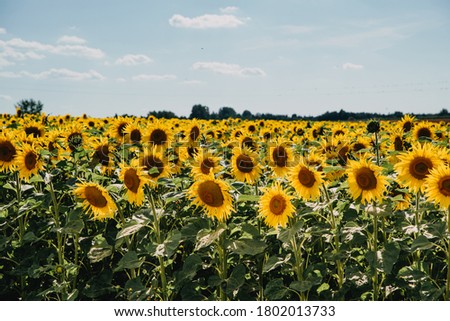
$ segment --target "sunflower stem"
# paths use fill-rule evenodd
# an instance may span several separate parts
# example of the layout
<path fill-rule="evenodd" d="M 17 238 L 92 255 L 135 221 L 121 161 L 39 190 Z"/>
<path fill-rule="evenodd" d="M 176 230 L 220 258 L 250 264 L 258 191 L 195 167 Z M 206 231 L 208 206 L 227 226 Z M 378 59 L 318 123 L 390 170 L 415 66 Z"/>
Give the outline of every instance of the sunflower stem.
<path fill-rule="evenodd" d="M 378 273 L 378 218 L 376 213 L 375 212 L 371 215 L 373 215 L 373 246 L 374 258 L 373 279 L 372 277 L 373 285 L 373 301 L 374 301 L 378 300 L 379 294 Z"/>
<path fill-rule="evenodd" d="M 447 275 L 446 286 L 445 299 L 446 301 L 450 300 L 450 207 L 449 205 L 447 212 L 447 239 L 446 237 L 447 245 Z"/>
<path fill-rule="evenodd" d="M 416 239 L 420 234 L 421 217 L 420 212 L 420 199 L 421 195 L 420 190 L 419 190 L 416 195 L 415 218 L 415 222 L 417 231 L 415 234 Z M 416 250 L 413 257 L 414 261 L 416 264 L 419 271 L 421 270 L 420 259 L 420 254 L 421 256 L 420 250 Z"/>
<path fill-rule="evenodd" d="M 303 281 L 303 270 L 304 272 L 302 253 L 301 248 L 302 250 L 303 241 L 300 241 L 300 245 L 297 241 L 297 236 L 294 236 L 291 241 L 291 244 L 293 251 L 295 262 L 294 272 L 298 281 L 301 282 Z M 306 296 L 304 292 L 300 292 L 300 299 L 301 301 L 305 301 L 307 300 Z"/>
<path fill-rule="evenodd" d="M 227 254 L 225 245 L 227 230 L 227 226 L 225 230 L 220 236 L 219 241 L 219 276 L 222 281 L 220 286 L 219 289 L 220 300 L 223 301 L 227 301 L 227 295 L 223 287 L 224 284 L 227 278 L 228 271 L 227 270 Z"/>
<path fill-rule="evenodd" d="M 375 137 L 375 142 L 376 158 L 376 162 L 377 166 L 380 166 L 380 152 L 378 140 L 378 133 L 376 132 L 374 133 Z"/>
<path fill-rule="evenodd" d="M 154 227 L 156 236 L 156 240 L 158 244 L 158 245 L 162 244 L 161 232 L 160 227 L 160 221 L 156 211 L 155 202 L 151 190 L 149 191 L 150 197 L 150 202 L 154 218 Z M 160 267 L 160 274 L 162 289 L 162 296 L 164 301 L 168 301 L 167 281 L 165 269 L 165 264 L 163 256 L 159 255 L 158 254 L 158 258 Z"/>

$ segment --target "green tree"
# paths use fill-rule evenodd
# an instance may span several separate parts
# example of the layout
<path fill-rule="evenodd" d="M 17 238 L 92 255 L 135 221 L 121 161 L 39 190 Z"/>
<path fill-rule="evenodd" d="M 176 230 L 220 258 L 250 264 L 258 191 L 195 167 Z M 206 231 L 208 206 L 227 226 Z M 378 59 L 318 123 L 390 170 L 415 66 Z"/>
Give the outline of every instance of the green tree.
<path fill-rule="evenodd" d="M 197 104 L 192 107 L 191 113 L 189 117 L 191 119 L 195 118 L 200 119 L 209 119 L 210 117 L 209 107 L 201 105 L 202 104 Z"/>
<path fill-rule="evenodd" d="M 40 114 L 43 108 L 43 105 L 40 100 L 36 101 L 33 99 L 30 99 L 26 100 L 22 100 L 17 103 L 16 106 L 20 111 L 23 114 Z"/>
<path fill-rule="evenodd" d="M 220 119 L 235 118 L 236 118 L 237 114 L 235 110 L 231 107 L 221 107 L 219 110 L 218 114 L 218 118 Z"/>

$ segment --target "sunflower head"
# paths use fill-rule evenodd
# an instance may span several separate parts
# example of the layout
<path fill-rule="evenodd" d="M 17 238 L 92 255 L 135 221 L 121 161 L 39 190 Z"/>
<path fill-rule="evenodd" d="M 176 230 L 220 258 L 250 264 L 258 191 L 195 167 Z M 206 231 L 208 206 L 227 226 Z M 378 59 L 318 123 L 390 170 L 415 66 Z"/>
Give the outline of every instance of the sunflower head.
<path fill-rule="evenodd" d="M 435 136 L 434 133 L 434 129 L 431 123 L 427 121 L 421 121 L 414 126 L 413 135 L 413 137 L 415 141 L 428 140 L 434 140 Z"/>
<path fill-rule="evenodd" d="M 23 144 L 15 160 L 16 166 L 19 172 L 19 177 L 27 181 L 32 177 L 30 176 L 36 175 L 43 167 L 43 163 L 41 158 L 40 153 L 36 146 L 31 145 L 27 144 Z"/>
<path fill-rule="evenodd" d="M 193 204 L 203 209 L 209 217 L 215 218 L 222 222 L 224 222 L 230 216 L 233 209 L 231 196 L 229 192 L 229 186 L 224 181 L 214 178 L 213 175 L 206 175 L 195 181 L 188 191 L 188 196 L 193 200 Z"/>
<path fill-rule="evenodd" d="M 140 158 L 139 157 L 138 164 L 134 160 L 131 165 L 135 165 L 141 167 L 146 177 L 150 179 L 151 184 L 154 185 L 159 178 L 167 177 L 172 173 L 168 164 L 167 165 L 166 156 L 162 152 L 158 150 L 155 146 L 154 148 L 146 150 Z"/>
<path fill-rule="evenodd" d="M 3 132 L 0 135 L 0 172 L 7 172 L 12 170 L 16 167 L 14 161 L 17 155 L 17 148 L 10 134 L 7 134 Z"/>
<path fill-rule="evenodd" d="M 89 183 L 84 182 L 77 184 L 77 188 L 73 190 L 74 195 L 83 200 L 82 204 L 84 209 L 93 215 L 94 220 L 103 220 L 107 218 L 113 218 L 117 209 L 115 202 L 113 200 L 105 188 L 96 183 L 89 182 Z"/>
<path fill-rule="evenodd" d="M 252 184 L 256 181 L 260 174 L 261 167 L 258 159 L 258 155 L 254 152 L 246 148 L 241 148 L 237 147 L 233 149 L 233 155 L 231 161 L 232 172 L 235 178 L 240 181 L 245 182 Z"/>
<path fill-rule="evenodd" d="M 442 209 L 447 210 L 450 206 L 450 166 L 441 165 L 437 167 L 432 169 L 429 176 L 425 180 L 425 195 L 429 202 L 433 202 L 439 205 Z"/>
<path fill-rule="evenodd" d="M 404 115 L 399 124 L 400 128 L 402 129 L 404 133 L 410 132 L 412 129 L 414 125 L 415 118 L 413 115 L 411 118 L 411 116 L 407 114 L 408 115 Z"/>
<path fill-rule="evenodd" d="M 295 161 L 292 149 L 287 142 L 277 142 L 276 144 L 268 146 L 269 164 L 276 176 L 281 177 L 285 176 L 293 165 Z"/>
<path fill-rule="evenodd" d="M 264 219 L 265 224 L 271 227 L 276 228 L 279 226 L 284 227 L 287 225 L 289 218 L 293 216 L 295 212 L 295 209 L 291 202 L 292 198 L 282 187 L 278 181 L 271 187 L 265 188 L 262 196 L 259 201 L 259 216 Z"/>
<path fill-rule="evenodd" d="M 193 162 L 191 172 L 194 177 L 205 175 L 215 174 L 222 170 L 223 167 L 220 164 L 220 158 L 212 155 L 210 152 L 204 152 L 196 155 Z"/>
<path fill-rule="evenodd" d="M 121 165 L 120 170 L 119 179 L 123 182 L 126 189 L 125 199 L 130 203 L 134 204 L 138 206 L 142 205 L 144 198 L 144 187 L 149 181 L 147 177 L 143 174 L 141 168 L 134 166 Z"/>
<path fill-rule="evenodd" d="M 170 144 L 171 140 L 171 136 L 170 132 L 167 127 L 162 124 L 159 120 L 157 120 L 150 124 L 149 124 L 146 130 L 146 134 L 144 138 L 145 143 L 150 147 L 167 148 Z"/>
<path fill-rule="evenodd" d="M 324 183 L 323 178 L 323 173 L 316 170 L 314 167 L 306 165 L 305 159 L 301 159 L 298 165 L 292 168 L 288 176 L 288 178 L 291 184 L 295 189 L 298 195 L 304 200 L 315 200 L 320 197 L 320 187 Z"/>

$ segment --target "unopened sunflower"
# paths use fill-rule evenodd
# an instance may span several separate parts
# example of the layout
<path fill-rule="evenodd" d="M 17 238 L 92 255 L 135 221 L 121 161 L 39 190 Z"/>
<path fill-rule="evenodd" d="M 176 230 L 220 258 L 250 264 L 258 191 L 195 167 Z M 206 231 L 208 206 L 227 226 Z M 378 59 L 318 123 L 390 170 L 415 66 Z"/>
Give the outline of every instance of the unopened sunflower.
<path fill-rule="evenodd" d="M 276 228 L 279 226 L 284 227 L 287 225 L 289 218 L 293 216 L 295 212 L 295 209 L 291 202 L 292 197 L 288 195 L 286 191 L 282 187 L 279 182 L 275 182 L 274 186 L 270 187 L 264 189 L 264 193 L 261 197 L 259 201 L 259 216 L 264 219 L 265 224 L 271 227 Z"/>
<path fill-rule="evenodd" d="M 383 195 L 387 188 L 388 183 L 386 177 L 381 174 L 382 168 L 376 165 L 362 157 L 359 161 L 349 160 L 348 169 L 347 168 L 349 190 L 351 195 L 354 200 L 360 199 L 363 204 L 373 201 L 382 201 Z"/>
<path fill-rule="evenodd" d="M 105 188 L 96 183 L 90 182 L 85 182 L 77 184 L 77 186 L 72 193 L 84 201 L 82 203 L 84 209 L 92 214 L 95 220 L 103 220 L 107 218 L 113 218 L 117 209 L 115 202 L 112 198 L 108 193 Z"/>
<path fill-rule="evenodd" d="M 190 198 L 193 199 L 193 204 L 203 209 L 209 217 L 218 219 L 220 222 L 224 222 L 231 214 L 233 210 L 232 199 L 229 190 L 229 186 L 224 181 L 215 178 L 211 175 L 201 177 L 201 179 L 195 181 L 193 185 L 189 189 L 187 193 Z"/>

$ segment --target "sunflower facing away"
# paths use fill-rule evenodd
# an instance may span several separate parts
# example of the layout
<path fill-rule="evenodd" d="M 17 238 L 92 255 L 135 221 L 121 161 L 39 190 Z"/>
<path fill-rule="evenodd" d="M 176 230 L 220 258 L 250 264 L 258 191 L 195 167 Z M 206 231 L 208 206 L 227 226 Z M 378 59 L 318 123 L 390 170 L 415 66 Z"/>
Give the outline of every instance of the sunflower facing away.
<path fill-rule="evenodd" d="M 442 165 L 432 169 L 429 175 L 425 180 L 425 195 L 428 201 L 438 203 L 443 210 L 450 208 L 450 167 Z"/>
<path fill-rule="evenodd" d="M 129 203 L 134 204 L 138 206 L 142 205 L 144 198 L 144 185 L 148 184 L 148 180 L 142 172 L 142 170 L 138 167 L 134 167 L 125 165 L 121 165 L 119 179 L 123 182 L 126 189 L 125 199 L 127 199 Z"/>
<path fill-rule="evenodd" d="M 293 216 L 295 212 L 295 209 L 291 202 L 292 197 L 288 195 L 286 191 L 282 187 L 279 182 L 275 182 L 274 186 L 270 187 L 264 189 L 264 193 L 261 197 L 259 203 L 259 216 L 264 219 L 265 224 L 276 229 L 278 226 L 285 227 L 287 223 L 289 218 Z"/>
<path fill-rule="evenodd" d="M 0 172 L 8 172 L 14 169 L 15 165 L 14 161 L 17 154 L 17 149 L 12 139 L 8 134 L 4 133 L 0 133 Z"/>
<path fill-rule="evenodd" d="M 224 222 L 230 215 L 233 210 L 232 199 L 229 190 L 229 186 L 224 181 L 215 178 L 211 175 L 207 176 L 203 176 L 200 180 L 195 181 L 193 185 L 189 189 L 187 193 L 189 197 L 193 199 L 193 204 L 198 207 L 200 206 L 206 213 L 209 217 L 218 219 L 220 222 Z"/>
<path fill-rule="evenodd" d="M 432 169 L 442 163 L 438 156 L 437 157 L 438 152 L 435 147 L 429 143 L 426 143 L 422 145 L 417 143 L 413 147 L 411 151 L 398 155 L 399 162 L 393 166 L 398 174 L 398 179 L 399 183 L 406 186 L 415 193 L 420 191 L 423 192 L 423 186 L 426 178 Z"/>
<path fill-rule="evenodd" d="M 24 144 L 21 149 L 18 153 L 15 160 L 16 166 L 19 172 L 19 177 L 25 181 L 29 181 L 30 177 L 38 173 L 39 170 L 43 168 L 43 163 L 38 150 L 33 146 L 28 144 Z"/>
<path fill-rule="evenodd" d="M 89 182 L 91 183 L 82 182 L 84 183 L 79 183 L 73 192 L 76 196 L 83 200 L 82 204 L 84 209 L 93 214 L 93 220 L 103 220 L 107 218 L 113 218 L 117 208 L 115 203 L 104 187 L 101 186 L 96 183 Z"/>
<path fill-rule="evenodd" d="M 233 155 L 231 161 L 232 172 L 234 176 L 238 181 L 245 182 L 245 181 L 252 185 L 256 181 L 260 174 L 260 167 L 257 154 L 246 148 L 235 147 L 233 150 Z"/>
<path fill-rule="evenodd" d="M 302 199 L 306 201 L 311 200 L 316 200 L 320 195 L 320 187 L 323 183 L 323 173 L 318 171 L 312 167 L 306 165 L 305 161 L 302 159 L 297 166 L 291 169 L 288 178 L 291 184 L 295 189 L 297 193 Z"/>
<path fill-rule="evenodd" d="M 361 203 L 365 204 L 365 203 L 373 201 L 382 201 L 383 194 L 387 188 L 387 178 L 381 174 L 382 168 L 361 157 L 359 161 L 349 160 L 348 170 L 347 168 L 349 190 L 351 195 L 354 200 L 361 198 Z"/>

